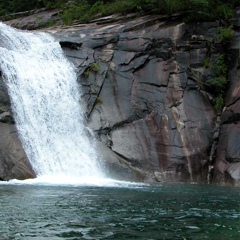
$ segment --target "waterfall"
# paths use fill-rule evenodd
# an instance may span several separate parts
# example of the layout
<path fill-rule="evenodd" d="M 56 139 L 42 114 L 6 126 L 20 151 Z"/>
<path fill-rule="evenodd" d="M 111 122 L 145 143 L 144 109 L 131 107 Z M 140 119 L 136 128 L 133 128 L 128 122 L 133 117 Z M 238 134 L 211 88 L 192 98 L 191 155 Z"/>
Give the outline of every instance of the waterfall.
<path fill-rule="evenodd" d="M 4 79 L 6 83 L 11 100 L 12 109 L 21 141 L 33 168 L 38 176 L 55 176 L 88 177 L 90 176 L 101 177 L 101 173 L 98 163 L 98 159 L 94 144 L 94 140 L 89 139 L 89 134 L 83 124 L 84 120 L 84 116 L 81 108 L 79 87 L 74 69 L 71 63 L 65 58 L 60 46 L 50 35 L 43 33 L 26 32 L 17 30 L 0 23 L 0 64 Z"/>

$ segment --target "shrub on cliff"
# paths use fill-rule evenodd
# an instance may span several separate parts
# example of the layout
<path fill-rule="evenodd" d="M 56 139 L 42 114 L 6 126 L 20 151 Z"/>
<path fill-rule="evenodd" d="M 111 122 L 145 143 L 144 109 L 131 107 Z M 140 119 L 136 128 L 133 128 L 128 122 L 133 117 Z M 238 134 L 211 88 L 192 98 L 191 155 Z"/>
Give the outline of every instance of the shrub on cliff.
<path fill-rule="evenodd" d="M 41 6 L 40 2 L 35 0 L 20 0 L 22 1 L 12 0 L 7 1 L 5 0 L 0 0 L 0 16 L 3 16 L 12 13 L 24 11 L 31 10 Z"/>
<path fill-rule="evenodd" d="M 66 23 L 70 23 L 74 20 L 87 21 L 95 17 L 104 16 L 116 13 L 120 13 L 125 14 L 132 12 L 143 12 L 159 14 L 164 14 L 171 15 L 177 13 L 184 13 L 186 21 L 210 21 L 219 19 L 220 20 L 227 20 L 231 18 L 233 14 L 233 9 L 236 4 L 239 3 L 237 0 L 231 0 L 227 1 L 219 0 L 121 0 L 123 1 L 115 0 L 102 1 L 88 0 L 75 0 L 73 4 L 66 7 L 63 14 L 63 18 Z"/>
<path fill-rule="evenodd" d="M 8 0 L 10 1 L 0 0 L 0 15 L 4 15 L 16 12 L 29 10 L 41 7 L 54 8 L 62 8 L 65 12 L 61 15 L 66 23 L 70 23 L 74 20 L 87 21 L 97 16 L 103 16 L 116 13 L 120 13 L 124 14 L 132 12 L 141 12 L 159 14 L 165 14 L 169 15 L 182 12 L 186 18 L 187 21 L 206 21 L 219 19 L 223 20 L 227 20 L 232 17 L 233 11 L 233 7 L 240 4 L 238 0 L 230 0 L 226 1 L 222 0 L 120 0 L 71 0 L 73 1 L 65 0 Z"/>
<path fill-rule="evenodd" d="M 231 25 L 227 27 L 223 27 L 219 28 L 219 31 L 217 37 L 220 42 L 224 44 L 227 44 L 232 40 L 233 34 L 232 26 Z"/>
<path fill-rule="evenodd" d="M 223 108 L 224 104 L 223 98 L 227 84 L 227 66 L 226 61 L 223 54 L 218 54 L 216 57 L 214 64 L 211 66 L 210 64 L 210 69 L 211 69 L 215 76 L 207 81 L 207 84 L 212 88 L 212 92 L 213 92 L 215 96 L 213 100 L 214 105 L 215 109 L 219 114 Z"/>

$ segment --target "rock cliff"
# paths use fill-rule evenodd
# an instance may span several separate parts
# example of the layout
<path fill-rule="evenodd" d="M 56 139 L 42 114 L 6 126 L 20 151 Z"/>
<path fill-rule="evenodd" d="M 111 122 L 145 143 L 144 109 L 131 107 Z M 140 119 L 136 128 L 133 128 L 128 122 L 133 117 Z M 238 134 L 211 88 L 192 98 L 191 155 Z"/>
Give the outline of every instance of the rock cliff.
<path fill-rule="evenodd" d="M 22 180 L 27 178 L 31 178 L 36 177 L 29 163 L 26 155 L 24 151 L 20 140 L 19 140 L 17 132 L 11 112 L 10 106 L 10 102 L 8 94 L 2 78 L 0 78 L 0 138 L 0 181 L 3 180 L 18 179 Z"/>
<path fill-rule="evenodd" d="M 240 150 L 239 146 L 240 140 L 240 101 L 240 73 L 239 69 L 240 49 L 240 35 L 239 31 L 240 27 L 240 9 L 237 9 L 234 17 L 233 22 L 234 35 L 228 51 L 229 59 L 229 84 L 228 89 L 226 93 L 225 100 L 225 107 L 222 114 L 221 119 L 221 124 L 215 164 L 215 182 L 231 182 L 232 184 L 240 186 Z"/>
<path fill-rule="evenodd" d="M 103 22 L 111 19 L 104 19 L 100 22 L 52 33 L 60 42 L 67 57 L 74 63 L 78 73 L 78 80 L 81 87 L 82 99 L 88 121 L 88 125 L 113 153 L 127 162 L 130 166 L 143 172 L 146 180 L 165 181 L 194 181 L 199 182 L 207 180 L 208 164 L 216 116 L 203 83 L 211 72 L 204 68 L 204 60 L 215 56 L 221 47 L 213 42 L 218 30 L 218 23 L 204 23 L 188 26 L 181 22 L 169 21 L 153 15 L 110 23 Z M 210 47 L 209 42 L 213 43 Z"/>
<path fill-rule="evenodd" d="M 81 94 L 81 103 L 84 109 L 88 127 L 94 131 L 99 142 L 99 151 L 106 171 L 111 175 L 123 179 L 128 179 L 137 181 L 156 182 L 170 181 L 201 182 L 213 181 L 218 182 L 229 182 L 238 185 L 240 177 L 240 151 L 238 147 L 239 116 L 238 103 L 238 85 L 240 73 L 238 69 L 239 49 L 239 35 L 237 30 L 229 50 L 219 41 L 217 34 L 221 23 L 217 22 L 189 24 L 185 24 L 178 17 L 174 18 L 155 16 L 141 16 L 130 15 L 122 17 L 115 16 L 99 19 L 87 25 L 79 24 L 66 28 L 60 28 L 45 29 L 59 41 L 67 57 L 76 67 Z M 226 95 L 226 106 L 220 120 L 212 104 L 213 95 L 207 81 L 215 75 L 206 62 L 214 62 L 220 53 L 229 55 L 229 77 L 230 85 Z M 235 29 L 239 29 L 238 18 L 236 13 Z M 217 126 L 220 121 L 220 134 Z"/>

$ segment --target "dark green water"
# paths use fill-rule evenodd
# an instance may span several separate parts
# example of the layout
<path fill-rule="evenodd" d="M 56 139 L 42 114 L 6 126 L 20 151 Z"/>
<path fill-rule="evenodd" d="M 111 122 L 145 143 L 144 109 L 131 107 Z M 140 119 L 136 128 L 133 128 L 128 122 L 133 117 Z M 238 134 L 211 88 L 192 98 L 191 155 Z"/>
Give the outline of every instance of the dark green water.
<path fill-rule="evenodd" d="M 175 184 L 169 184 L 156 187 L 152 186 L 125 188 L 73 186 L 2 185 L 0 185 L 0 239 L 35 239 L 39 240 L 44 239 L 104 239 L 108 240 L 129 239 L 175 239 L 198 239 L 223 240 L 240 239 L 240 188 Z"/>

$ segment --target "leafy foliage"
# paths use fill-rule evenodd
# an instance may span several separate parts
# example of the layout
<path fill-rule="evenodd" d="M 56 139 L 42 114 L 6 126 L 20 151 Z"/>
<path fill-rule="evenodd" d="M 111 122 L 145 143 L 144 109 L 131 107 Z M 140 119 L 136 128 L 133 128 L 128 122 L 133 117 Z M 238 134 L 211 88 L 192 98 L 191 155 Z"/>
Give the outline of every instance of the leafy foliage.
<path fill-rule="evenodd" d="M 98 62 L 95 62 L 90 65 L 90 70 L 95 73 L 99 72 L 100 70 L 100 66 Z"/>
<path fill-rule="evenodd" d="M 215 75 L 215 77 L 208 80 L 207 82 L 212 89 L 215 94 L 216 97 L 213 100 L 214 106 L 216 111 L 219 112 L 221 111 L 224 105 L 223 96 L 224 92 L 226 88 L 227 82 L 227 66 L 224 57 L 225 56 L 220 54 L 218 55 L 217 56 L 215 62 L 212 67 L 210 64 L 211 71 L 212 70 Z"/>
<path fill-rule="evenodd" d="M 63 0 L 39 0 L 39 2 L 42 2 L 42 5 L 47 8 L 60 8 L 64 6 L 64 4 L 65 4 L 69 1 Z"/>
<path fill-rule="evenodd" d="M 204 61 L 204 66 L 205 68 L 209 68 L 210 66 L 210 59 L 208 58 L 207 57 Z"/>
<path fill-rule="evenodd" d="M 223 94 L 220 94 L 215 98 L 213 100 L 215 110 L 219 113 L 221 113 L 222 110 L 224 106 Z"/>
<path fill-rule="evenodd" d="M 59 8 L 64 10 L 62 16 L 66 24 L 70 24 L 73 20 L 78 20 L 86 22 L 97 16 L 105 16 L 110 14 L 119 13 L 125 14 L 133 12 L 144 12 L 158 14 L 165 14 L 170 15 L 176 13 L 183 12 L 187 21 L 206 21 L 219 19 L 223 20 L 227 20 L 231 18 L 233 14 L 233 7 L 240 4 L 238 0 L 227 0 L 229 1 L 221 0 L 120 0 L 71 0 L 73 1 L 65 0 L 8 0 L 10 1 L 0 0 L 0 15 L 3 16 L 16 12 L 29 10 L 41 7 L 52 8 Z"/>
<path fill-rule="evenodd" d="M 97 13 L 99 17 L 100 16 L 105 16 L 110 14 L 119 13 L 126 14 L 132 12 L 137 12 L 142 11 L 150 13 L 161 14 L 165 14 L 170 15 L 183 12 L 185 16 L 185 21 L 209 21 L 218 19 L 219 20 L 229 20 L 233 15 L 233 7 L 238 3 L 240 3 L 236 0 L 231 0 L 227 1 L 221 0 L 121 0 L 123 1 L 115 0 L 102 1 L 84 0 L 78 0 L 74 6 L 70 6 L 65 9 L 63 16 L 66 22 L 69 22 L 75 19 L 82 21 L 87 21 L 94 17 Z M 74 7 L 75 13 L 73 10 Z"/>
<path fill-rule="evenodd" d="M 217 36 L 217 38 L 221 41 L 219 42 L 225 43 L 229 43 L 231 40 L 233 36 L 233 33 L 232 26 L 228 26 L 230 27 L 225 27 L 219 28 L 219 32 Z"/>
<path fill-rule="evenodd" d="M 88 11 L 90 7 L 91 6 L 87 4 L 79 5 L 81 6 L 76 6 L 72 4 L 68 6 L 68 8 L 64 10 L 63 14 L 61 16 L 65 24 L 71 24 L 75 19 L 85 22 L 83 21 L 88 21 L 90 19 Z"/>
<path fill-rule="evenodd" d="M 97 62 L 93 62 L 95 63 L 90 64 L 86 69 L 83 74 L 84 77 L 87 78 L 89 77 L 90 72 L 92 72 L 96 74 L 97 73 L 101 70 L 100 68 L 100 64 Z"/>
<path fill-rule="evenodd" d="M 216 76 L 225 76 L 227 72 L 227 66 L 225 62 L 224 55 L 220 54 L 219 53 L 216 57 L 216 59 L 215 63 L 212 67 L 212 69 Z"/>

